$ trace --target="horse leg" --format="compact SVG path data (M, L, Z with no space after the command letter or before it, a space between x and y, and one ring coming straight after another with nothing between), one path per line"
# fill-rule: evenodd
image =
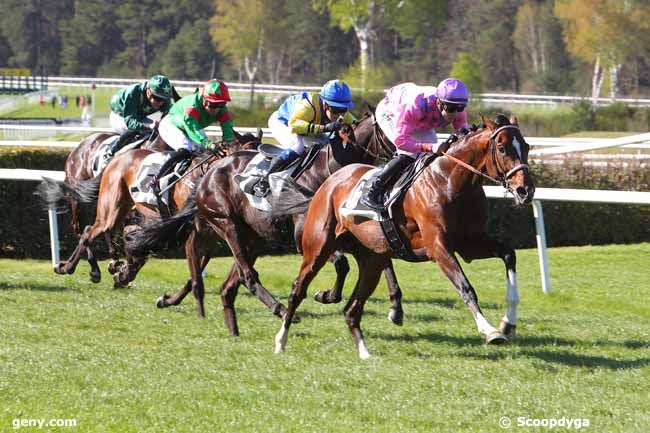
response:
M191 275L192 284L191 284L193 296L194 296L197 310L197 314L199 318L205 318L205 311L204 302L205 290L202 272L208 262L203 263L205 256L200 254L199 247L198 230L193 230L186 241L185 246L185 251Z
M388 260L383 270L384 275L386 279L389 293L389 297L391 304L388 315L388 319L396 325L401 326L403 323L403 312L401 300L402 300L402 294L401 289L397 280L393 265L392 260Z
M235 307L235 301L241 281L238 267L234 263L222 285L220 290L224 316L224 321L230 335L233 336L239 336Z
M86 227L80 238L77 246L67 261L62 261L54 268L54 272L58 274L73 274L75 271L84 251L88 250L90 245L96 236L102 233L102 229L96 225ZM101 278L101 273L97 267L98 278ZM92 280L93 277L91 273L91 279L94 283L99 281ZM92 256L92 260L94 260L96 266L96 260ZM91 260L89 257L89 263Z
M464 273L455 255L447 248L438 248L436 253L433 257L442 271L453 284L462 299L472 313L474 317L479 332L485 335L486 344L499 344L507 342L507 338L502 331L498 330L491 325L484 316L478 304L478 298L474 289ZM437 241L435 245L445 245L443 241Z
M364 340L360 325L365 303L369 297L374 291L379 281L382 271L386 267L385 262L385 258L368 252L364 252L356 255L359 271L359 277L354 291L346 307L344 314L346 322L352 335L360 358L364 360L370 358L370 354Z
M504 263L506 270L506 301L507 307L506 312L500 322L499 329L509 338L514 338L516 335L517 313L517 309L519 302L519 296L516 266L516 253L513 249L487 235L477 238L473 238L464 243L458 248L458 252L463 259L469 262L475 259L481 259L495 257L501 258Z
M346 277L349 272L350 267L347 259L343 253L339 251L335 251L329 258L329 261L333 263L337 275L334 287L328 290L319 291L314 295L314 299L318 302L323 304L338 303L342 300L342 291Z
M297 308L306 296L307 289L312 280L327 262L329 256L334 249L330 241L318 247L304 251L302 264L297 278L292 285L292 290L288 300L288 305L280 329L275 338L275 349L274 351L277 355L285 350L288 338L288 334L289 328L295 316Z
M104 234L106 245L107 245L109 257L111 257L111 261L108 265L108 270L111 275L117 273L124 264L120 259L119 254L117 250L113 245L112 238L110 233L106 233ZM130 232L134 230L126 227L123 231L124 238Z
M224 218L207 219L209 224L219 237L226 241L232 253L239 270L241 279L243 283L248 289L252 293L278 317L282 317L286 309L260 282L258 274L253 267L257 256L254 240L244 232L244 228L238 225L230 219Z

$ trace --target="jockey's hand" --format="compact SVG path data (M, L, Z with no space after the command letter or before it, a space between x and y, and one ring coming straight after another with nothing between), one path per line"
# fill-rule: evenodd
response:
M423 152L432 153L433 153L433 149L434 145L433 143L421 143L421 148Z
M480 125L475 124L471 124L470 129L473 132L477 131L480 127Z
M151 129L155 131L156 130L158 129L160 121L158 120L154 120L152 126L151 124Z
M458 131L460 135L467 135L470 131L469 129L462 127L464 128L462 128Z
M341 129L342 125L341 121L336 120L327 124L323 126L323 132L327 133L337 131Z

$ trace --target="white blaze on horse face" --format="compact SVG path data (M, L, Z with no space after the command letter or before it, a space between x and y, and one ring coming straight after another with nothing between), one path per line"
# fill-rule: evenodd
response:
M516 325L517 321L517 307L519 303L519 299L517 277L517 273L509 268L507 274L507 286L506 288L507 292L506 294L507 310L503 318L504 321L512 325Z
M517 152L518 155L520 160L523 161L521 146L521 145L516 136L513 139L512 143Z

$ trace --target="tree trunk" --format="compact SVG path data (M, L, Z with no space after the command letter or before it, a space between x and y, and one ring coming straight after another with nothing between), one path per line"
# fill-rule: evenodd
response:
M621 68L621 64L615 64L610 67L609 73L610 71L610 98L612 102L616 102L615 101L618 95L619 79L619 73Z
M597 55L595 60L593 73L592 78L592 104L597 105L598 100L601 90L604 79L605 74L600 65L600 55Z

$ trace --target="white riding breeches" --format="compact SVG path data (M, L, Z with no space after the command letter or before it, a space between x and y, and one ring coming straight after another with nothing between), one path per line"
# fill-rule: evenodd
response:
M278 117L278 113L274 112L270 117L268 121L268 125L274 138L278 141L280 147L286 149L290 149L300 155L304 153L306 147L311 147L315 145L325 144L329 142L329 136L326 134L322 134L311 136L295 134L291 132L291 128L287 125Z
M168 115L160 121L158 128L161 137L167 145L175 150L186 149L190 152L200 149L200 145L191 140L184 132L173 124Z
M383 99L376 107L375 115L378 124L386 136L394 143L397 136L397 120L393 114L387 111L385 102ZM411 135L412 138L421 143L428 143L437 144L437 135L435 130L431 128L418 128ZM409 152L398 148L396 153L400 154L407 155L415 159L420 152ZM434 152L436 149L434 146Z

